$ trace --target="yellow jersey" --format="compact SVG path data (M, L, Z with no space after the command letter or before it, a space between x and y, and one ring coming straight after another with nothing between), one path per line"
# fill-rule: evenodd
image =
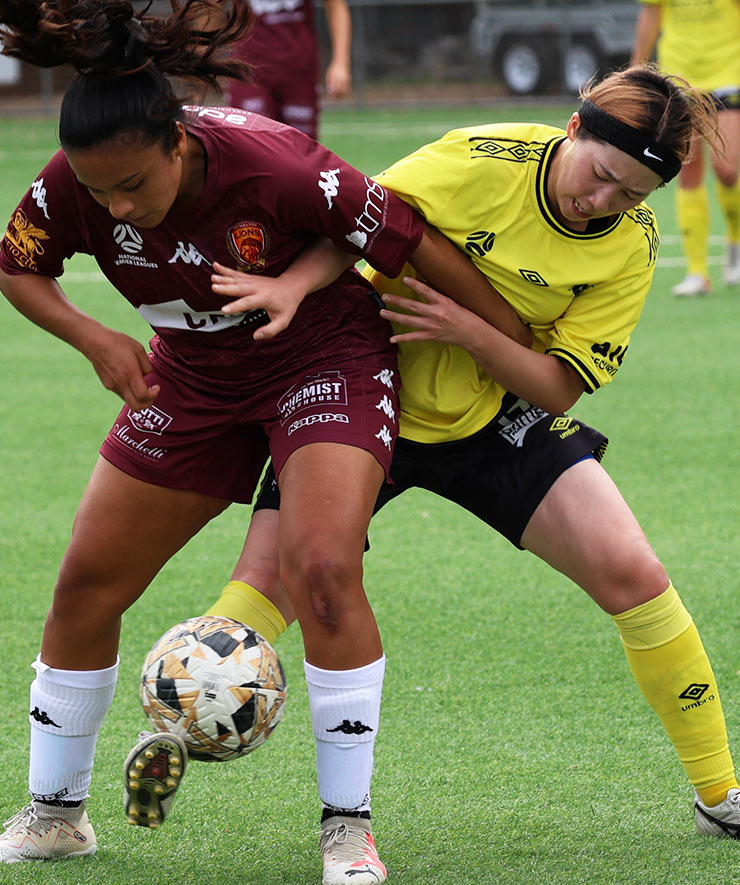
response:
M643 204L618 216L591 221L588 230L579 234L563 226L554 215L546 198L547 175L556 149L566 136L562 130L540 124L493 124L452 131L438 141L425 146L390 167L376 179L420 211L423 216L466 253L533 331L535 350L556 355L579 373L589 393L610 382L620 367L651 283L660 237L652 210ZM433 443L469 437L496 417L506 391L481 368L463 348L436 342L416 342L399 345L399 366L402 380L400 432L403 437L420 442ZM398 278L391 280L368 267L366 273L378 291L416 297ZM416 274L408 264L401 276Z
M682 76L695 86L710 91L735 88L740 88L740 4L735 0L639 0L643 3L660 6L662 10L662 23L657 48L658 64L664 72Z

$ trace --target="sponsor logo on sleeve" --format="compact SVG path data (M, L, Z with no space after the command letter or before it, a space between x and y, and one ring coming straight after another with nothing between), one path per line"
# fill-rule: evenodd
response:
M242 221L232 226L227 233L227 246L230 252L244 268L253 271L260 271L265 268L266 262L264 255L269 247L269 235L262 224L254 221Z
M611 342L605 342L591 344L591 350L593 354L592 360L596 368L600 369L606 372L610 375L615 375L622 363L629 346L616 345L613 348Z
M43 177L33 182L31 194L37 205L43 212L46 219L50 220L46 199L47 191L44 185L44 180Z
M366 200L362 212L355 218L356 230L349 233L345 237L349 242L363 250L372 247L374 239L385 224L386 216L386 205L387 201L385 189L374 180L364 177L366 188Z
M37 257L44 254L43 242L51 238L45 230L34 226L22 209L17 209L10 221L5 236L8 250L11 256L20 267L34 272L38 271Z
M327 201L329 210L333 209L333 198L338 195L340 183L339 178L340 168L320 172L320 176L318 182L318 187L322 190Z

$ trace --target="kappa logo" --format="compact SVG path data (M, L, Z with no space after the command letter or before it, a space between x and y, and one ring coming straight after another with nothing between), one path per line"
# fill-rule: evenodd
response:
M51 220L47 210L47 206L46 197L47 191L44 186L44 178L42 177L33 182L32 186L31 197L35 200L36 204L43 212L46 219Z
M269 236L263 225L258 222L249 220L240 222L231 227L227 234L227 246L232 255L243 265L253 271L262 271L266 265L265 254L269 247Z
M339 178L340 168L320 172L320 177L317 183L319 187L323 192L327 202L330 211L333 207L333 198L338 195L340 183Z
M183 241L178 241L176 250L167 263L175 263L180 260L187 264L193 264L197 266L204 262L211 267L212 263L205 258L193 244L189 242L186 248Z
M289 436L297 430L303 427L311 426L317 423L321 423L336 422L346 424L350 423L350 419L346 414L338 413L317 413L299 419L293 422L288 428L287 435Z
M130 254L134 254L140 252L143 247L143 238L139 232L132 226L124 223L120 223L113 229L113 236L116 243L126 252Z
M45 711L40 711L37 705L33 710L29 712L29 717L32 718L42 725L50 725L60 729L62 727L56 723L51 719L49 717Z
M331 729L327 728L326 731L332 733L340 732L347 735L360 735L373 730L371 727L363 724L360 720L356 720L352 724L348 719L344 719L341 724Z

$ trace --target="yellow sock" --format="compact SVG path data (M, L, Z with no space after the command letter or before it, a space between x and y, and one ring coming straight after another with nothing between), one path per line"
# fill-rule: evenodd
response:
M725 722L715 678L696 627L673 587L670 583L668 589L661 595L624 613L614 616L632 672L641 691L660 719L676 750L689 779L706 805L715 805L724 800L728 789L738 786L729 749Z
M288 627L278 608L259 591L242 581L232 580L224 588L219 599L204 614L227 617L247 625L262 635L268 642L273 643Z
M736 243L740 241L740 180L731 187L726 187L717 181L717 194L719 203L725 218L727 233L727 239L731 242Z
M683 250L687 260L687 269L689 274L698 274L708 278L707 249L710 221L709 201L707 189L703 185L697 188L677 188L676 195L676 203L678 223L682 241Z

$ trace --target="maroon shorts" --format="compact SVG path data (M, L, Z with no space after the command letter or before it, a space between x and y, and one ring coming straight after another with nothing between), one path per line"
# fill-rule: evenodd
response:
M265 462L271 455L278 475L291 453L304 445L322 442L338 443L359 447L372 453L388 475L397 428L399 376L395 365L368 366L339 364L311 374L303 372L268 389L263 385L248 397L224 396L222 389L204 393L183 382L162 362L150 354L155 370L147 376L147 383L162 385L154 406L134 413L125 405L99 451L105 459L124 472L147 483L169 488L190 490L240 503L250 503Z
M316 80L309 78L293 78L277 82L251 83L230 79L226 85L224 99L229 106L246 110L283 122L299 130L316 139L318 127L318 89Z

